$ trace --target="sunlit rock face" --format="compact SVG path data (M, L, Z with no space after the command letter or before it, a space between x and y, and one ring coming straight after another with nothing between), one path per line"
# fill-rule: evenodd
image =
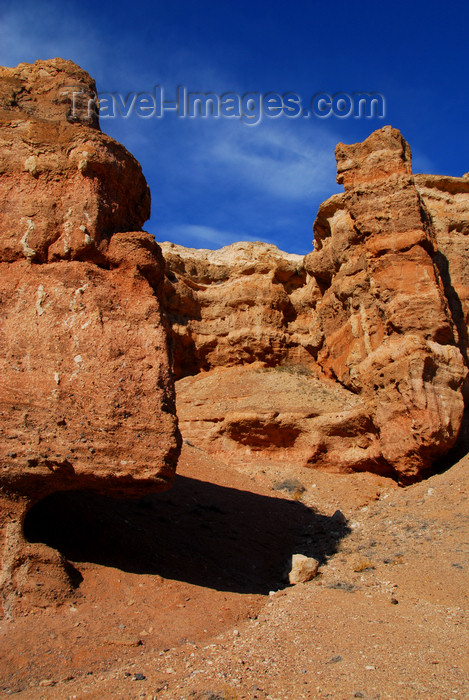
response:
M256 242L237 243L217 250L192 249L166 242L161 244L166 264L166 275L164 291L164 305L172 338L175 378L222 366L227 367L262 362L269 366L274 366L289 360L309 367L315 363L312 352L320 341L312 308L320 293L315 280L304 269L303 256L285 253L273 245Z
M462 386L466 371L453 318L438 264L438 244L434 225L422 201L412 175L410 149L400 133L390 127L384 127L359 144L348 146L339 144L336 150L338 181L344 184L345 193L322 205L316 224L316 251L306 258L305 267L322 280L324 295L317 309L325 341L317 360L327 374L364 398L378 432L382 456L404 479L410 479L429 468L435 459L449 451L458 436L463 412Z
M462 177L456 177L429 175L415 175L414 180L422 201L431 220L437 244L437 262L454 323L458 344L466 360L468 351L469 315L469 173Z
M414 179L421 198L434 229L438 250L435 257L452 317L455 335L466 364L469 368L469 192L469 172L462 177L456 177L429 175L416 175ZM454 459L464 455L469 445L469 377L466 377L463 392L466 409L456 448L451 458Z
M387 126L357 145L337 145L338 179L345 191L321 204L315 224L315 250L304 258L262 243L238 243L218 251L194 250L168 243L158 246L153 237L141 230L150 212L150 194L139 164L122 146L99 130L93 79L73 63L57 59L0 70L0 417L0 545L2 549L1 594L5 615L65 601L77 584L77 573L54 549L25 542L21 525L31 505L56 490L88 489L129 497L171 486L180 449L173 376L177 377L177 408L183 435L196 446L243 467L261 459L281 470L288 464L341 472L368 470L408 483L424 476L460 440L467 380L469 279L467 275L469 218L469 179L412 175L410 148L398 131Z
M100 131L93 98L96 93L95 84L88 74L70 61L55 59L0 69L0 110L1 132L0 155L0 205L2 213L0 224L0 260L9 262L26 258L36 263L63 260L101 260L101 249L115 232L139 231L150 214L150 194L139 164L125 148Z
M57 59L0 70L1 167L0 194L2 217L0 224L0 433L1 536L4 555L0 587L6 612L12 612L49 600L52 588L60 599L73 588L72 581L57 554L25 544L20 528L30 504L56 490L89 488L110 494L131 495L168 488L172 483L180 445L167 340L159 304L165 262L153 237L139 229L149 216L150 194L138 163L124 148L100 131L96 116L84 109L71 116L66 89L82 90L84 103L95 94L94 81L73 63ZM57 587L30 587L30 575L37 569L46 578L57 579Z
M183 378L178 384L179 415L183 432L205 448L239 460L260 456L297 460L312 467L342 471L368 469L408 482L420 477L455 444L461 427L467 351L467 296L465 231L468 227L467 180L459 177L455 191L436 196L434 183L412 175L410 148L398 131L386 126L358 145L339 144L336 150L338 181L344 185L344 193L335 195L321 205L315 224L315 251L302 259L261 243L234 244L218 251L193 250L163 243L166 266L164 305L171 335L176 376ZM277 381L285 393L272 389L272 375L258 376L261 368L283 367L300 377L297 381L279 374ZM323 382L322 402L310 400L309 411L304 399L319 389L317 382ZM217 371L209 393L207 372ZM341 411L337 406L337 391L344 392ZM443 270L450 266L454 287ZM230 373L218 370L231 366Z

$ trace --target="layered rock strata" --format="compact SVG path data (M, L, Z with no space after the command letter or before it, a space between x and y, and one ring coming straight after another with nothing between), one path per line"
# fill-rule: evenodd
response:
M172 333L177 374L181 377L232 365L231 373L218 371L212 388L219 401L211 401L205 389L210 379L204 374L179 381L178 408L184 435L212 451L247 460L251 454L296 460L313 467L344 470L369 469L408 482L420 477L455 444L462 424L467 351L467 282L465 273L467 217L467 180L457 177L451 186L457 198L448 193L437 198L424 176L412 176L410 148L397 130L385 126L361 144L337 146L338 181L344 185L344 193L333 196L321 206L315 224L315 250L302 261L260 244L239 244L216 251L194 251L164 243L166 266L165 306ZM292 380L287 401L272 389L270 378L259 382L254 362L270 367L283 366L302 380L307 389ZM327 388L319 403L311 400L309 413L304 398L315 392L314 381ZM328 388L341 387L343 410L339 410ZM285 420L285 403L299 407L294 419ZM284 445L285 422L295 426ZM279 269L288 280L279 284ZM242 414L247 404L250 418Z
M363 396L378 432L382 458L399 473L409 478L428 469L435 459L445 454L456 441L463 413L462 387L466 372L455 325L438 266L438 244L434 225L422 201L412 175L410 148L397 130L385 126L360 144L337 146L338 181L344 185L344 195L336 195L321 206L315 226L315 252L306 257L305 268L322 283L324 294L316 309L325 341L317 359L325 372L353 392Z
M164 304L172 341L174 368L176 378L218 367L227 367L262 362L271 367L289 361L306 366L314 365L313 352L320 342L312 308L321 295L315 280L305 272L302 256L284 253L274 245L248 242L236 243L216 251L191 249L165 242L160 244L166 261Z
M436 260L452 315L458 344L466 361L468 357L469 305L469 173L462 178L445 176L427 175L416 175L414 179L415 185L424 204L426 211L430 217L437 244Z
M455 335L466 364L469 368L469 198L469 172L462 177L456 177L429 175L416 175L414 181L433 225L438 248L435 258L444 287L455 329ZM463 387L466 410L455 450L450 454L453 460L461 457L467 452L469 445L469 375Z
M277 465L280 475L286 466L309 466L326 471L370 470L387 475L391 471L382 461L377 431L361 397L349 391L318 373L300 366L287 364L269 367L258 364L215 369L181 379L177 384L177 404L182 434L189 443L215 454L236 465L256 467L265 461Z
M0 204L2 215L0 226L0 260L7 262L27 259L37 263L65 260L90 260L102 262L101 249L115 232L139 231L150 214L150 193L139 164L122 146L100 131L97 123L94 82L87 73L69 61L57 59L0 69L0 114L1 124L0 161Z
M139 229L149 215L150 193L137 161L120 145L100 132L95 114L84 108L94 95L94 83L86 73L70 62L57 59L0 71L1 168L0 199L2 218L0 225L0 461L2 570L0 588L6 613L50 602L50 598L73 590L73 577L56 552L24 543L21 524L29 505L55 490L91 488L108 494L131 495L168 488L172 482L180 446L166 333L161 319L160 296L165 262L153 237ZM71 114L67 94L72 88L83 95L81 111ZM30 582L34 572L57 585L40 586Z
M407 482L420 478L464 436L461 429L467 383L469 304L469 179L412 175L410 149L398 131L387 126L359 144L337 146L338 179L345 189L321 205L315 224L315 250L304 259L262 243L238 243L216 251L198 251L164 243L164 258L153 237L141 230L150 210L150 194L138 163L125 149L99 130L94 81L72 62L57 59L0 70L0 417L0 546L2 550L1 595L6 614L62 600L73 591L79 575L55 550L25 542L21 528L25 514L32 503L58 489L92 489L109 494L134 495L171 486L181 442L175 412L173 373L178 377L178 410L185 439L228 460L244 464L263 458L282 466L289 463L336 471L369 470Z

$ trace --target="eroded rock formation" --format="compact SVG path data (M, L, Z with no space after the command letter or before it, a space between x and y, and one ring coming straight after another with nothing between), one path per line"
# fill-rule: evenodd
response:
M172 338L175 374L176 378L214 368L248 364L259 361L273 367L289 360L307 366L314 364L312 352L321 341L317 336L317 325L311 311L315 301L320 297L318 285L305 271L302 256L282 252L274 245L247 242L237 243L215 251L192 249L166 242L160 244L165 258L167 271L164 292L164 303Z
M458 344L467 362L468 354L469 296L469 173L462 178L430 175L415 175L414 181L421 198L430 217L437 244L436 260L451 312Z
M397 130L385 126L361 144L337 146L338 181L344 184L345 192L322 204L315 227L315 252L305 258L306 269L323 282L324 296L316 307L325 342L318 355L318 362L327 374L363 397L378 432L382 458L399 473L409 478L428 469L435 459L448 451L456 440L463 415L462 386L466 371L453 320L436 259L438 247L434 226L422 202L412 176L410 148Z
M262 243L238 243L216 251L187 249L170 243L162 244L165 258L152 236L140 230L150 212L150 194L138 163L125 149L100 131L95 106L95 86L89 75L70 62L56 59L0 71L0 207L3 215L0 224L0 546L3 552L0 591L7 615L70 595L78 575L60 554L45 546L25 543L22 527L25 514L34 502L56 490L93 489L107 494L133 495L169 487L172 481L181 443L175 413L173 372L178 380L178 411L184 436L195 445L241 465L261 458L281 466L289 463L334 471L369 470L407 482L420 478L460 440L465 396L469 404L467 375L469 307L469 178L412 176L410 148L397 130L385 126L360 144L337 146L338 179L345 189L321 205L315 224L315 250L303 259Z
M469 229L469 172L462 177L427 175L416 175L414 181L432 223L438 247L435 258L444 288L454 326L454 333L467 367L469 367ZM456 448L451 458L458 459L467 452L469 444L469 375L463 386L463 392L466 409Z
M3 561L0 587L6 613L63 596L74 584L56 551L24 543L21 525L30 504L55 490L91 488L109 494L130 495L167 488L172 484L180 443L175 412L173 383L159 300L164 264L160 249L151 235L139 230L149 215L150 193L137 161L120 145L100 131L95 114L86 112L87 100L94 96L94 82L72 62L57 59L3 70L0 74L1 163L0 200L2 215L0 226L0 431L1 542ZM80 110L71 115L67 91L83 90ZM31 582L30 573L35 571L50 582L46 587Z
M106 242L113 233L125 231L139 231L150 214L150 193L138 162L119 144L99 130L93 101L96 91L94 82L87 73L69 61L56 59L21 65L15 68L2 68L0 76L0 111L1 125L0 162L0 204L2 215L0 226L0 260L7 262L27 259L37 262L51 262L61 260L101 260L100 245Z
M359 145L337 145L338 181L344 184L345 193L333 196L321 206L315 224L315 250L302 261L263 244L239 244L216 251L195 251L164 243L167 272L165 303L170 324L178 377L211 370L178 382L178 409L183 433L193 442L229 458L249 460L252 455L291 460L318 468L345 470L369 469L407 482L420 477L457 442L463 415L467 354L468 282L466 273L469 181L464 178L436 178L412 175L410 148L397 130L385 126ZM262 367L282 367L290 372L289 383L279 373L259 375ZM230 372L215 369L231 365Z
M181 379L177 384L177 406L182 434L190 443L223 457L231 463L242 465L268 460L277 464L280 472L287 465L309 466L330 471L369 470L386 474L390 471L382 462L377 432L361 398L321 374L297 365L286 364L271 368L257 364L216 369Z

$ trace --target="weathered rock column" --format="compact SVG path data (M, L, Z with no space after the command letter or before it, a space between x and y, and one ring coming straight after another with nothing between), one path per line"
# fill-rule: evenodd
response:
M306 257L305 268L321 282L324 296L316 308L325 340L317 359L327 373L364 399L378 431L382 457L403 481L409 481L428 470L436 458L445 454L456 441L463 412L462 384L467 371L455 337L455 328L436 262L437 244L433 226L423 206L411 172L410 148L397 129L385 127L361 143L337 146L338 182L344 184L345 194L336 195L321 206L315 226L316 251Z
M1 166L0 187L0 427L0 487L2 495L3 569L0 587L9 615L36 600L28 585L28 573L34 560L40 569L63 570L61 556L42 545L27 545L22 536L22 522L28 506L56 490L93 489L107 494L130 495L166 489L172 482L180 448L167 337L160 311L160 292L165 262L152 236L140 230L150 211L149 190L137 161L119 144L99 130L97 118L84 109L76 115L70 113L67 91L72 87L84 94L82 106L94 95L94 83L86 73L70 62L57 59L0 71ZM60 588L41 599L61 599L70 588L68 573L45 576L43 589Z

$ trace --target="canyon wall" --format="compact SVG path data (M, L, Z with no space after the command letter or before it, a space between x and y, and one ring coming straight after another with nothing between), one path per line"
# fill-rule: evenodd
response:
M176 378L218 367L228 367L262 361L268 367L291 361L307 366L314 364L312 352L320 341L312 309L319 296L319 288L314 279L305 272L302 256L284 253L274 245L248 242L236 243L216 251L192 249L166 242L160 244L166 261L166 271L164 291L164 305L172 339L174 368Z
M410 147L397 130L385 126L360 144L337 146L338 182L344 184L344 193L335 195L321 205L314 227L314 251L302 260L260 243L238 244L216 251L197 251L163 243L166 262L165 307L171 331L178 382L178 412L184 435L196 444L239 461L263 456L274 460L288 459L317 468L345 471L367 469L408 482L421 477L454 446L461 430L467 370L468 280L466 276L469 180L462 178L436 178L412 175ZM288 370L287 374L265 372L268 368ZM211 380L206 371L218 373Z
M180 447L166 332L162 321L160 299L165 262L153 237L140 230L150 211L150 193L137 161L119 144L99 130L96 115L88 115L87 102L96 92L90 76L70 62L57 59L0 70L0 204L2 215L0 226L0 461L2 570L0 588L7 613L74 588L67 568L53 550L24 542L21 523L30 505L53 491L84 488L117 495L133 495L168 488L172 483ZM70 113L69 90L82 91L83 97L76 114ZM37 588L30 573L55 580L56 584Z
M345 190L321 204L314 227L314 251L303 258L262 243L237 243L217 251L189 249L170 243L159 244L141 228L150 215L150 193L138 162L119 144L99 130L94 81L72 62L56 59L0 69L0 477L0 546L3 552L0 591L6 615L64 599L73 593L77 573L54 549L25 542L22 526L26 511L38 500L57 490L90 489L117 496L134 496L171 486L181 443L176 414L174 377L177 381L177 411L184 439L209 453L239 465L270 463L281 472L288 465L343 472L369 470L408 484L427 475L455 447L467 452L468 358L469 290L469 178L412 175L410 147L397 130L385 126L361 143L336 147L338 178Z

